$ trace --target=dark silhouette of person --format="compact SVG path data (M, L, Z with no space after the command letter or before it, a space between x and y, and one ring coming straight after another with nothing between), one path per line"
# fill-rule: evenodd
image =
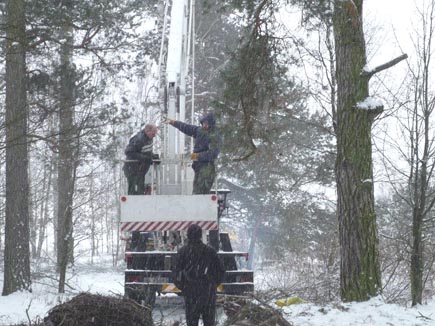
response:
M141 130L131 138L125 150L126 158L123 168L124 173L127 179L128 185L128 195L144 195L145 191L145 176L149 169L152 163L153 155L152 151L153 147L153 140L158 130L156 126L148 123L143 130Z
M215 309L217 287L222 281L225 271L224 267L215 250L202 242L202 230L197 224L193 224L188 227L187 233L188 243L179 250L176 257L176 262L174 270L174 283L180 289L185 300L185 311L187 326L198 326L199 319L202 317L204 326L215 326L215 321L216 307Z
M191 158L193 161L192 167L194 171L193 194L209 194L216 176L215 166L214 162L219 155L222 142L221 136L216 127L216 121L213 113L208 113L201 118L200 121L201 126L190 125L180 121L170 119L164 117L165 122L173 126L185 134L194 138L194 144L193 153L191 153Z

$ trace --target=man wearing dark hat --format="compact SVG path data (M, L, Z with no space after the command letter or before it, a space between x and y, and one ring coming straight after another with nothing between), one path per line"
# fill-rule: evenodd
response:
M201 127L184 123L180 121L164 118L165 122L175 127L185 134L194 138L194 146L193 153L191 153L191 159L194 161L192 167L194 171L193 194L209 194L216 175L214 161L219 156L222 140L216 128L216 121L212 113L208 113L201 118L200 121Z
M198 225L193 224L188 227L187 233L188 243L178 251L176 259L176 265L174 269L174 284L181 290L185 300L185 310L187 326L198 326L199 318L202 317L204 326L215 326L215 308L217 287L221 282L225 272L224 267L215 250L202 242L202 230Z

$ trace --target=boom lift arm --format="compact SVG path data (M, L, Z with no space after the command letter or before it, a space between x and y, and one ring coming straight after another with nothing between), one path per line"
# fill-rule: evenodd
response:
M152 191L151 195L121 196L121 231L130 234L126 247L125 295L140 301L144 300L149 304L153 305L156 293L176 293L180 291L171 282L171 269L177 250L184 242L185 232L190 224L197 223L203 230L204 242L208 242L216 248L227 270L223 282L217 291L224 294L241 294L253 292L253 272L248 270L240 270L235 261L239 258L248 258L247 253L233 251L228 234L219 234L219 218L227 208L226 201L228 191L224 190L205 195L192 195L193 173L191 167L191 161L184 156L186 144L184 134L164 124L162 134L161 158L158 164L153 164ZM170 12L170 17L165 16L163 29L162 46L160 58L161 72L162 113L173 119L184 121L186 117L185 109L189 54L192 35L194 0L172 0L170 7L165 7L165 13ZM169 29L168 38L165 32ZM191 117L193 120L193 108Z

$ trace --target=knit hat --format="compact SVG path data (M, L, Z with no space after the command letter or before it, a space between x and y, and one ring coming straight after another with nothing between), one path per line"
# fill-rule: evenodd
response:
M195 240L200 240L202 237L202 231L201 227L196 224L193 224L189 226L187 232L187 236L188 240L194 241Z
M216 121L213 113L207 113L200 119L200 123L203 124L205 122L207 122L210 127L213 128L215 127L216 123Z

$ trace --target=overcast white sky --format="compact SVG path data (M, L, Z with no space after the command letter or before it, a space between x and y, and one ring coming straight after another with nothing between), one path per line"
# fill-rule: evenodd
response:
M413 31L413 26L420 20L416 14L416 6L420 7L424 4L429 2L429 0L364 0L364 13L366 40L368 44L368 59L372 66L383 63L387 60L399 56L403 52L411 55L413 50L410 41L410 36Z

